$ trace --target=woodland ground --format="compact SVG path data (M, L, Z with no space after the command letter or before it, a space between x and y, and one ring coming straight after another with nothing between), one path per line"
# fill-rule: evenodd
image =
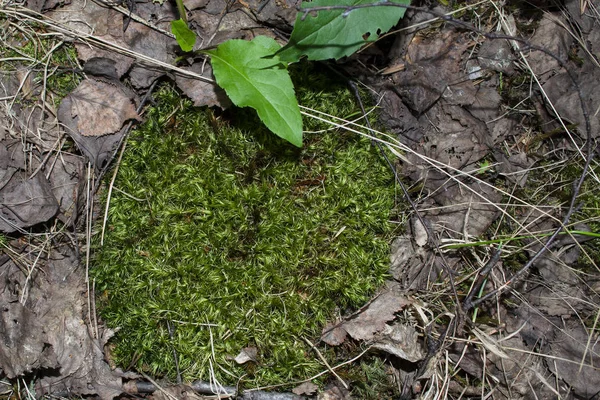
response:
M245 398L294 398L315 396L322 399L369 398L598 398L600 392L599 305L600 169L595 159L600 122L600 2L588 0L555 2L493 1L414 4L393 32L342 63L293 66L307 131L301 151L270 137L250 111L229 108L224 94L208 82L210 67L202 57L181 57L168 30L176 12L170 3L135 2L117 3L32 1L3 3L0 8L2 39L0 59L0 305L0 396L11 398L98 396L185 398L217 393ZM248 39L260 34L284 38L295 18L294 3L209 1L186 2L190 24L207 48L234 37ZM347 79L355 79L375 130L368 128Z

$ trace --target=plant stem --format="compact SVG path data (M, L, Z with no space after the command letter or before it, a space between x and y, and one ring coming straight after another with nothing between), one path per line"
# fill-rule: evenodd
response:
M544 234L522 236L518 236L510 238L503 238L481 241L474 242L468 243L461 243L441 246L445 249L455 249L467 247L483 246L486 245L502 243L523 239L539 237L546 237L551 235L551 233L542 233ZM573 230L559 233L562 235L566 234L579 235L591 237L596 238L600 238L600 233L583 231Z
M185 8L183 2L183 0L175 0L175 1L180 18L187 24L187 17Z

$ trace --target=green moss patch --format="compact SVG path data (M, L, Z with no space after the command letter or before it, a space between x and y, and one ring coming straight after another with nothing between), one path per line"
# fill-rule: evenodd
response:
M239 376L249 385L266 385L307 378L325 369L303 338L316 342L326 321L361 307L384 281L389 265L389 243L393 233L394 177L368 140L344 132L307 133L303 149L295 148L262 129L252 113L235 109L235 121L227 124L207 110L198 109L167 86L157 92L157 105L149 111L146 123L131 135L111 201L104 247L97 247L92 275L95 280L101 317L112 327L119 327L114 352L117 363L158 376L175 377L174 348L183 378L209 380L210 365L221 383L236 384ZM336 111L348 114L357 109L351 96L342 86L319 93L299 90L300 102L311 97L322 102L321 110L331 109L325 101L335 101ZM257 361L238 366L232 359L245 347L257 347ZM337 356L332 349L321 349L333 364ZM308 130L322 128L307 120Z

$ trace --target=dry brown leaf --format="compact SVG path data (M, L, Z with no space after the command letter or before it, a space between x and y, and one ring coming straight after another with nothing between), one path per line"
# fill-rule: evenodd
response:
M37 174L30 180L25 172L20 171L13 174L6 184L0 189L0 231L8 233L14 232L22 228L30 227L47 221L51 218L55 216L59 208L57 201L53 194L49 183L43 174Z
M332 383L327 387L325 391L317 396L317 400L349 400L351 397L350 391L345 388L337 386L337 383Z
M237 364L244 364L251 361L256 362L258 354L258 351L256 347L247 347L242 349L238 355L234 359Z
M218 106L221 108L227 108L232 104L224 91L214 83L206 82L195 78L187 77L177 74L175 77L175 81L179 88L190 98L194 101L194 105L198 107L205 106ZM203 67L201 63L197 63L188 68L182 68L202 75L206 77L214 80L211 66L207 64Z
M412 303L411 299L407 297L399 290L397 285L393 285L377 297L357 315L333 328L326 328L321 338L323 341L331 345L336 345L340 344L344 341L346 333L356 340L371 340L377 333L382 331L387 326L386 323L394 319L396 313Z
M9 379L13 379L39 368L56 368L58 365L55 353L49 347L45 346L46 333L43 324L35 314L18 302L6 303L0 310L0 335L3 341L0 351L0 367Z
M292 390L293 393L300 396L301 395L313 395L318 390L318 386L314 384L311 382L304 382L298 386L293 389Z
M402 294L394 290L390 290L383 293L379 296L363 311L355 318L343 324L343 327L350 336L357 340L372 340L375 334L381 331L386 327L386 323L394 319L396 313L412 303L410 299Z
M76 207L78 197L84 192L79 185L83 178L84 162L83 157L67 153L64 153L52 169L48 179L50 183L52 192L60 207L60 212L58 216L65 223L77 212Z
M323 330L321 338L322 341L332 346L336 346L341 344L346 340L347 332L343 328L339 322L337 323L328 323Z
M111 371L103 358L101 341L92 337L92 329L83 321L85 302L85 279L82 268L78 268L78 257L73 250L63 246L48 251L39 259L40 248L24 245L16 240L10 243L14 251L20 255L18 264L8 257L0 261L0 267L3 271L7 290L0 291L0 303L5 305L0 323L0 335L4 338L0 346L0 366L8 376L19 376L33 369L37 371L35 390L39 396L51 393L66 391L75 395L98 394L100 398L110 400L121 393L121 378ZM27 277L21 264L31 266L37 261L36 267L31 269L31 279Z
M412 233L416 244L420 247L422 247L426 245L428 241L428 235L427 231L425 227L419 218L415 217L411 218L412 226Z
M578 321L570 321L565 329L555 330L555 338L550 342L551 354L557 359L545 359L549 369L570 387L574 395L583 398L594 398L600 391L600 374L597 368L600 364L599 337L598 333L592 330L588 332Z
M395 324L392 326L386 326L383 332L377 338L374 347L387 353L397 356L397 357L414 363L425 359L426 353L418 339L418 335L414 327L401 324Z
M136 110L132 95L117 83L109 83L103 80L89 79L85 79L68 97L72 98L71 107L71 113L72 117L77 118L77 127L82 136L102 136L118 132L126 121L134 119L139 120L140 118Z

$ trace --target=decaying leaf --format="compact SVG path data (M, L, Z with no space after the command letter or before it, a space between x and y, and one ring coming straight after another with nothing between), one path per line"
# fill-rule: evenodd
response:
M50 183L52 192L58 203L60 208L60 212L58 216L65 224L76 212L75 208L78 196L82 194L80 183L83 179L84 161L83 157L70 154L62 154L60 158L54 166L48 179Z
M412 303L412 300L400 291L397 285L392 284L389 288L378 296L366 307L357 315L333 328L325 331L320 339L331 345L341 344L345 335L340 330L344 331L356 340L370 340L387 326L386 323L394 319L396 313Z
M556 359L546 359L546 363L551 371L571 388L573 394L583 398L592 398L600 392L600 374L597 368L600 364L599 338L597 331L587 331L579 322L571 321L566 328L555 331L555 337L550 343L551 353Z
M428 236L427 231L425 227L419 218L413 217L411 220L412 233L416 244L420 247L422 247L426 245L428 241Z
M22 142L16 138L11 140L4 140L0 141L0 189L2 189L10 180L17 170L25 168L25 162L24 153L20 148ZM3 119L0 119L0 124L7 120ZM0 118L4 117L8 118L4 115L0 114Z
M17 301L9 302L5 303L0 310L0 335L3 341L0 351L0 367L9 379L13 379L39 368L57 368L56 356L52 350L44 345L46 333L43 325L34 313Z
M392 326L386 325L384 330L376 339L374 347L387 353L411 362L417 362L425 359L426 353L418 339L418 335L414 327L402 324L395 324Z
M90 101L90 98L84 99L78 99L71 94L65 97L62 101L58 109L57 115L66 132L75 142L80 150L90 161L94 167L98 170L105 166L113 155L116 147L125 133L127 125L123 126L119 126L118 131L111 134L93 135L85 135L81 133L79 127L81 119L79 115L73 115L73 110L80 108L87 112L93 110L94 106ZM106 118L112 119L110 128L105 128L93 129L97 133L113 129L121 120L121 125L130 117L130 119L138 119L137 113L132 113L133 102L133 95L129 94L127 89L117 81L112 81L114 85L102 81L102 85L110 92L119 93L123 104L126 107L127 111L110 110L106 112L112 114ZM103 108L98 104L98 113L104 113ZM102 102L110 101L110 98L103 97ZM102 121L103 117L98 117L98 121ZM89 122L84 126L90 126ZM79 106L75 105L79 102ZM114 89L108 89L110 87Z
M313 395L318 390L318 386L314 384L311 382L305 382L292 389L293 393L297 395Z
M412 300L405 295L396 290L391 289L384 292L372 301L365 310L364 310L354 318L344 323L343 327L350 336L357 340L371 340L376 333L380 332L386 327L386 323L394 319L396 313L412 303Z
M546 103L546 107L553 115L555 110L561 118L568 122L579 126L580 134L584 140L586 136L586 124L580 100L580 95L585 99L587 103L586 107L594 111L599 109L600 105L600 69L591 63L586 63L578 73L576 79L581 90L580 94L573 90L573 83L570 76L567 72L563 72L552 77L542 86L544 90L552 103L552 107ZM589 115L589 120L593 137L599 137L600 119L597 112Z
M224 90L215 84L177 74L175 77L175 81L178 86L188 97L194 101L194 105L198 107L205 106L218 106L221 108L227 108L231 106L231 102L227 96ZM184 68L203 75L209 78L214 79L212 72L212 67L207 63L203 68L201 64L197 63L188 68Z
M534 164L534 160L528 156L525 152L516 153L508 157L499 151L494 155L499 164L497 165L498 172L505 176L510 182L515 183L521 187L525 186L530 171L530 167Z
M318 394L317 400L347 400L351 399L351 395L349 390L343 387L338 386L336 381L327 387L324 392Z
M41 374L36 381L36 393L40 395L63 391L79 395L97 394L103 399L109 400L121 393L121 379L110 370L103 357L101 340L93 337L93 328L88 326L82 318L86 299L84 294L85 280L82 268L77 268L79 260L73 249L63 246L53 250L42 250L41 246L28 246L14 240L10 245L19 256L19 264L31 267L30 276L26 275L27 270L8 257L0 261L7 290L0 291L1 316L0 333L4 339L0 345L0 366L8 376L19 376L35 368L46 368L57 373Z
M8 233L14 232L20 229L30 227L47 221L51 218L55 216L58 211L59 206L53 194L49 183L43 174L37 174L33 178L29 179L26 173L20 171L13 174L8 182L0 190L0 231Z
M325 327L322 332L321 340L326 343L332 346L336 346L341 344L345 341L347 334L346 330L342 327L342 323L328 323Z
M70 110L72 118L76 118L78 131L82 136L102 136L118 132L127 120L140 120L134 102L134 96L122 86L115 82L96 79L86 79L67 97L71 98Z
M573 42L573 38L566 29L560 26L562 23L554 16L549 13L544 13L538 27L531 39L531 44L547 50L551 55L541 51L532 50L528 56L528 62L535 74L542 83L550 76L550 72L559 69L559 62L553 57L555 56L562 60L566 61L569 49Z
M395 280L401 283L406 290L413 290L420 289L426 286L427 282L436 279L440 272L440 268L438 264L429 262L430 257L424 247L417 246L412 239L412 235L406 234L397 237L392 244L391 253L391 261L390 272Z
M240 364L244 364L251 361L252 362L257 362L258 350L256 347L250 346L251 347L246 347L242 349L238 355L234 359L236 363Z

